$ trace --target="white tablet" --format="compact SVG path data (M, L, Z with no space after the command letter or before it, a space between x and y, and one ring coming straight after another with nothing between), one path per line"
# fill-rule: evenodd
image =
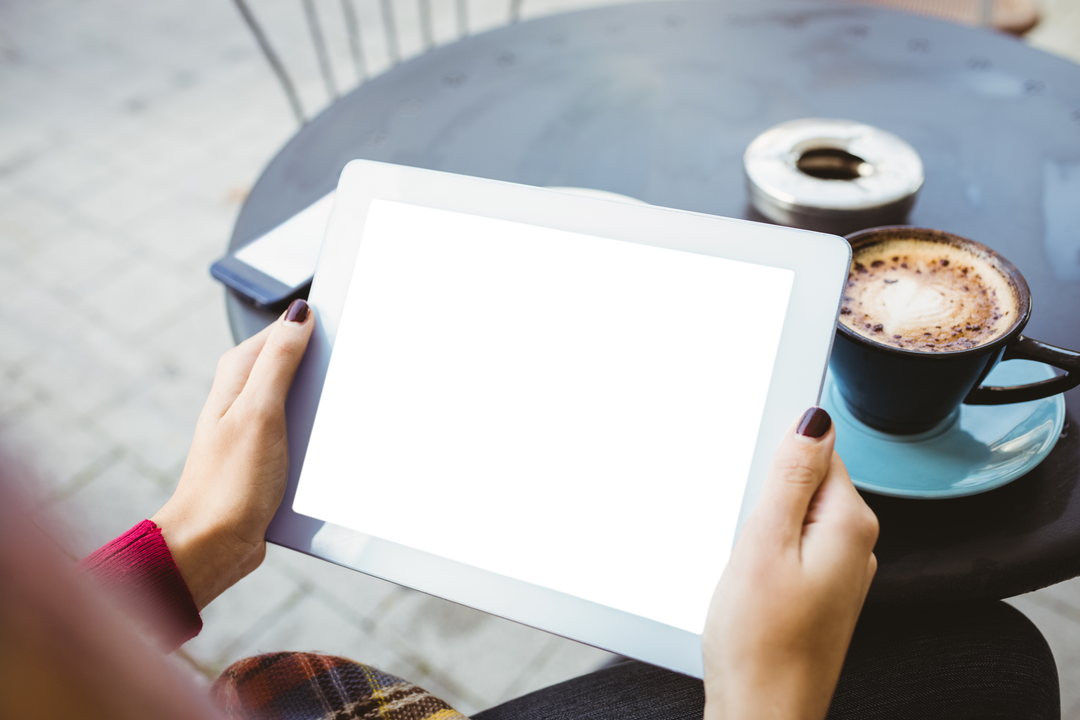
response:
M290 473L286 497L268 533L269 540L354 569L597 647L699 677L703 674L700 638L713 589L725 566L739 526L755 502L773 451L785 430L819 397L850 257L849 245L840 237L369 161L353 161L343 171L309 299L318 323L287 403Z

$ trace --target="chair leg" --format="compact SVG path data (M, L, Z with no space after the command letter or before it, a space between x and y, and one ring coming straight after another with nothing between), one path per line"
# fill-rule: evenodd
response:
M400 61L400 52L398 42L395 19L392 4L392 0L381 0L380 4L389 59L392 65L397 65Z
M338 95L334 76L321 26L319 22L317 13L312 0L302 0L305 15L316 53L324 83L331 101L337 99Z
M306 124L306 120L300 100L295 88L284 67L269 43L260 25L258 24L244 0L233 0L245 22L255 38L257 43L279 81L286 95L295 116L300 125Z
M358 20L352 0L341 0L342 9L351 52L353 59L358 82L362 82L367 78L366 65L362 50Z

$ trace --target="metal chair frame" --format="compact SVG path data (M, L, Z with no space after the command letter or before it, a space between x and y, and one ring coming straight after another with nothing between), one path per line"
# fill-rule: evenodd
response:
M295 85L285 67L250 8L246 0L233 0L242 18L254 37L260 49L278 80L300 125L305 124L308 120ZM319 16L313 0L301 0L302 6L323 81L330 99L336 100L340 95ZM351 54L359 81L363 83L369 76L361 44L360 27L353 0L340 0ZM391 66L401 63L401 56L397 26L392 0L378 0ZM421 38L426 52L435 46L431 0L419 0ZM469 33L468 0L455 0L457 39L467 37ZM518 23L523 0L510 0L509 13L511 23Z

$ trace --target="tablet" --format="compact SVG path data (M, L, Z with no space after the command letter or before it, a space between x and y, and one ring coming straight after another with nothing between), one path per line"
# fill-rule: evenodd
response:
M318 322L286 405L291 466L286 496L267 534L269 540L381 578L629 657L702 677L701 638L708 606L739 529L756 500L773 452L786 429L819 398L850 258L848 243L836 236L388 164L357 160L343 170L309 299Z

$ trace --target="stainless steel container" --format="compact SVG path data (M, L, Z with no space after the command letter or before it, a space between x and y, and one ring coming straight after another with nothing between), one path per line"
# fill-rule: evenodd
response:
M751 203L755 209L768 219L778 224L838 234L846 234L870 227L904 223L924 180L923 164L915 149L896 135L863 123L838 119L807 118L780 123L752 140L744 155L744 167Z

